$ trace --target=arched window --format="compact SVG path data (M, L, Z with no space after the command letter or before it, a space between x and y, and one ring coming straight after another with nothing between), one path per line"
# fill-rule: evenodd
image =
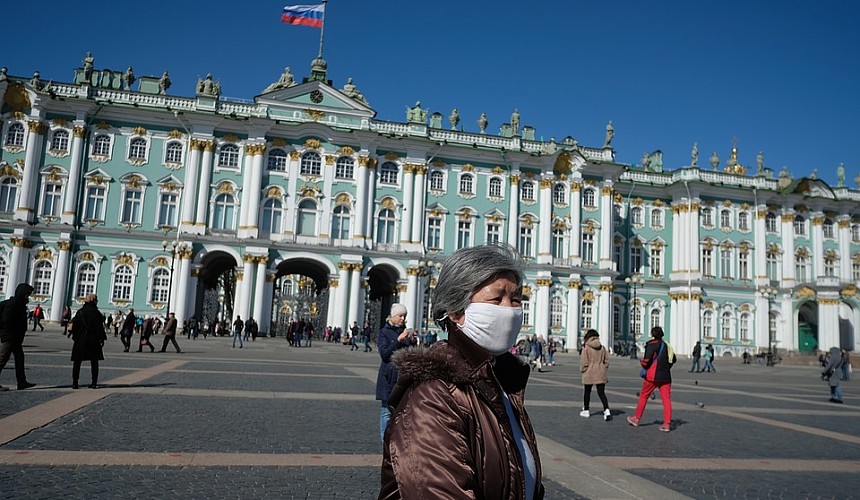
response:
M720 211L720 227L724 229L731 229L731 210L725 209Z
M218 166L222 168L230 168L237 169L239 166L239 147L234 144L225 144L220 148L218 158Z
M564 303L561 297L557 296L552 296L550 304L550 327L555 328L560 328L564 326Z
M465 173L461 175L459 182L459 189L460 193L469 194L474 194L474 178L472 174Z
M40 214L42 216L56 217L60 215L62 192L62 185L58 182L46 181L43 185L42 208Z
M707 310L703 313L702 320L702 330L703 338L708 339L713 339L713 324L714 318L713 311Z
M25 138L25 132L23 124L19 123L13 123L7 130L5 145L15 147L23 147Z
M381 165L379 175L380 183L385 184L396 185L398 182L398 175L399 169L396 163L392 162L386 162Z
M772 212L768 212L765 217L766 232L773 233L778 232L777 215Z
M713 209L709 207L705 207L701 209L701 222L704 227L713 227L714 223L713 218Z
M77 278L77 284L75 294L76 298L81 299L89 294L95 293L97 276L95 264L89 262L85 262L78 267Z
M742 341L750 341L750 315L747 313L741 313L739 320L739 329L740 337Z
M632 208L631 213L631 224L635 226L644 226L644 209L638 206Z
M553 202L557 204L565 204L567 203L566 199L567 187L562 183L555 183L553 187Z
M531 181L523 181L521 187L521 196L522 200L527 201L535 201L534 183Z
M273 148L268 153L267 167L269 171L274 171L283 172L287 170L288 155L282 148Z
M14 212L16 203L18 182L14 177L5 177L0 183L0 212Z
M394 243L395 233L395 222L396 222L394 210L386 208L379 211L378 216L377 239L375 240L379 243L389 244Z
M302 154L300 166L300 174L310 176L319 176L321 173L321 157L318 153L311 151Z
M502 197L502 181L499 177L494 177L489 180L489 197L500 198Z
M335 173L335 177L339 179L354 179L354 158L347 156L342 156L337 159Z
M171 163L178 164L182 162L183 146L182 142L176 141L172 141L167 144L165 151L165 163Z
M832 219L826 218L823 223L822 226L823 237L831 239L835 237L834 234L834 223Z
M721 336L723 340L732 340L733 337L732 332L732 314L728 311L724 311L721 316Z
M114 272L114 283L112 291L112 301L130 301L132 297L132 293L134 277L134 272L131 266L123 264L124 265L117 266Z
M582 203L584 207L589 208L596 208L596 193L595 189L591 188L587 188L582 191Z
M106 134L96 134L93 140L92 155L95 156L102 156L106 157L110 155L111 137Z
M651 208L651 228L659 229L663 227L663 210L660 208Z
M749 217L749 213L745 211L741 211L738 215L738 229L741 231L750 231Z
M40 260L35 264L34 271L34 289L33 294L39 296L49 296L51 293L51 287L53 280L53 267L51 262L47 260Z
M129 145L128 155L128 159L131 160L141 161L146 159L147 141L145 138L139 137L135 137L130 140Z
M333 239L347 240L350 236L350 211L348 206L344 205L337 205L333 211L331 235Z
M430 189L436 191L444 191L444 176L443 172L437 170L430 173Z
M313 236L317 235L316 223L317 211L317 205L313 200L305 199L300 202L298 208L297 234L303 236Z
M590 300L582 300L581 317L581 330L587 330L593 328L593 302Z
M837 270L839 266L839 258L835 251L831 250L825 251L824 260L824 275L829 277L833 277L837 275Z
M217 196L214 201L214 205L212 215L212 222L211 226L213 230L233 230L235 214L235 199L232 194L226 193L222 193Z
M806 236L806 220L801 215L797 215L794 219L793 225L795 234L797 236Z
M661 321L662 315L660 308L653 308L650 313L650 323L649 328L658 327L656 326L662 327L662 319Z
M808 252L804 249L799 249L795 254L795 278L801 283L809 281L809 259Z
M169 270L162 267L156 269L152 274L150 302L154 304L166 304L168 300L169 290Z
M282 231L283 205L280 199L270 198L265 200L262 206L262 212L260 228L262 234L267 235L278 234Z
M68 151L69 147L69 132L63 129L59 129L54 131L52 135L50 148L52 151L63 152Z

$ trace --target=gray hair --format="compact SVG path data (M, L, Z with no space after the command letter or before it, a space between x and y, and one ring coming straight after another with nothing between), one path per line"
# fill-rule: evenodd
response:
M447 259L441 269L433 295L432 315L437 325L445 331L449 331L448 313L461 313L469 305L472 296L480 286L497 277L511 273L515 275L517 287L521 289L524 279L524 262L518 251L509 245L503 244L488 244L461 249L455 252Z

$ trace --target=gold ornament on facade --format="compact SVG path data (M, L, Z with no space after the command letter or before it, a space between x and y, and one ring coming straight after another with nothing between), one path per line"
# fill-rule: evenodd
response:
M351 156L355 154L355 150L352 147L348 146L343 146L337 151L342 155Z
M840 291L840 295L844 297L853 297L857 296L857 287L854 285L847 285Z
M535 280L535 282L538 287L548 287L552 286L552 279L550 278L539 278Z
M572 161L568 152L562 151L558 156L555 161L553 167L553 171L554 175L559 176L565 176L570 174Z
M259 264L266 265L269 259L269 257L264 255L265 256L258 256L256 259L256 263Z
M73 133L74 137L79 138L84 138L86 135L86 127L82 126L75 126L73 129Z
M807 248L803 247L804 248L799 248L795 253L796 256L801 257L808 257L809 255L809 251Z
M335 289L339 287L339 279L335 278L331 278L328 280L328 284L329 288Z
M137 126L132 129L132 133L135 135L139 136L143 136L147 134L147 129L141 126Z
M493 174L500 175L503 173L504 173L504 169L501 167L497 165L493 167L492 172Z
M524 284L522 288L522 295L526 296L530 296L532 291L531 288L531 286L527 284Z
M191 247L187 247L186 249L180 250L178 256L179 254L180 259L186 260L190 260L193 256L194 253L192 248Z
M235 143L239 142L239 138L236 134L230 133L226 133L222 138L223 141L231 143Z
M414 268L410 267L406 269L406 272L408 276L418 276L420 272L421 271L417 268Z
M604 187L601 190L602 195L606 196L607 195L612 195L613 191L613 188L608 186Z
M385 159L389 161L398 161L400 158L395 152L389 151L384 156Z
M51 121L51 122L53 126L57 127L68 128L69 124L70 123L66 120L62 118L56 118Z
M251 254L244 254L242 258L244 263L254 263L256 258L257 257Z
M281 188L280 188L276 186L271 186L273 187L269 187L266 193L266 197L269 198L280 198L282 195Z
M71 247L71 242L69 241L58 241L57 244L58 248L62 251L69 251Z
M462 171L467 172L472 172L476 169L475 168L472 164L468 163L467 163L462 166Z
M570 191L572 192L576 192L581 190L582 188L582 184L583 183L574 181L570 183Z
M192 268L190 272L190 276L194 278L198 278L200 274L200 269L198 268Z
M636 206L640 206L644 204L644 200L640 197L636 197L632 202L633 205Z
M426 174L428 167L424 165L421 165L416 167L416 175L422 176Z
M814 226L818 226L822 225L825 220L825 216L816 216L812 217L812 223Z
M408 288L408 285L406 284L398 284L397 287L396 287L398 291L402 293L406 293Z
M837 298L818 298L816 302L820 305L836 305L840 304L841 301Z
M94 254L91 252L87 251L82 253L81 253L78 258L81 261L94 261Z
M248 144L243 147L245 155L252 156L255 154L256 149L255 145Z
M7 89L4 98L4 102L9 108L15 112L15 118L21 120L23 119L23 115L22 111L27 110L29 111L32 105L27 91L21 83L13 83Z
M155 258L153 263L157 266L166 266L168 265L168 261L166 257L162 256Z
M316 197L318 192L315 188L311 187L305 187L301 192L301 196L305 198L312 198Z
M660 249L664 247L664 243L662 241L656 240L650 244L651 248L656 249Z
M842 219L837 222L839 229L846 229L850 227L851 223L852 222L848 219Z
M553 179L541 179L539 183L540 188L543 189L549 189L553 187L554 181Z
M234 193L234 188L231 182L222 182L218 187L217 189L218 193Z
M324 112L319 110L308 108L304 110L307 116L311 119L315 121L319 121L320 120L325 116Z
M200 149L201 149L206 152L214 152L216 148L216 142L213 140L209 140L207 141L200 141Z
M182 137L182 133L180 130L176 129L172 129L168 134L168 138L169 137L173 139L178 139Z
M522 219L522 222L524 226L530 228L532 227L534 222L533 218L530 214L526 214Z
M244 272L242 271L237 271L235 274L235 280L238 281L243 281L244 279Z
M105 183L105 180L103 176L99 175L94 175L96 176L91 177L90 180L91 183L99 186Z
M112 126L107 122L103 120L96 125L96 129L101 130L108 130L112 128Z
M733 204L731 200L730 200L727 199L722 202L722 206L725 207L731 207Z
M361 272L363 268L363 264L361 263L353 263L351 267L351 271L356 272Z
M809 211L809 207L804 204L800 203L802 204L798 204L793 207L795 212L807 212Z
M814 298L816 294L815 290L807 286L799 287L795 292L795 297L799 299L803 299Z
M295 161L299 160L300 156L299 152L294 150L293 150L289 152L289 155L291 160Z
M286 140L282 138L274 138L270 140L272 147L276 147L279 148L284 147L288 144Z
M351 200L350 199L349 195L345 193L341 193L336 197L335 202L337 204L349 204Z
M17 169L7 164L0 167L0 177L12 177L20 180L20 175Z
M661 208L659 207L663 207L667 204L665 202L659 199L657 199L652 202L652 205L655 207Z
M710 240L708 240L704 242L702 246L704 249L709 250L713 249L713 242Z
M116 260L115 263L115 267L118 267L122 265L130 265L130 266L134 264L134 260L132 256L123 252Z
M780 247L775 243L773 243L769 245L768 250L768 254L777 254L777 255L782 253Z
M739 310L743 312L746 312L750 311L750 307L748 304L744 304L740 306Z
M585 227L583 228L583 232L591 234L595 233L595 224L593 220L589 220L585 223Z
M138 189L140 187L141 177L135 174L128 177L127 182L128 186L132 188Z
M794 213L788 212L789 213L784 213L780 215L781 221L784 222L791 222L795 219L795 215Z
M28 126L29 132L34 133L40 135L44 135L48 129L48 126L44 123L40 121L29 121Z
M446 166L446 163L441 159L437 159L432 162L433 167L442 168Z
M568 281L567 286L570 289L580 289L583 283L579 280L572 280Z
M170 192L175 192L177 189L177 185L173 182L168 182L163 185L163 189Z
M435 209L432 209L431 213L433 217L439 217L442 215L442 211L438 208L433 208Z
M315 138L307 138L304 144L305 148L314 149L319 149L321 144L320 140Z
M612 284L600 284L598 287L600 292L612 292L614 289L614 285Z
M337 266L339 270L345 271L349 271L351 267L351 263L345 262L338 262Z
M732 243L733 242L725 241L721 246L722 249L725 250L730 250L734 247Z
M36 252L35 259L38 260L52 260L52 251L46 247L42 247Z
M581 299L583 301L593 301L595 297L595 295L593 291L592 290L588 290L583 293L583 295Z
M391 198L387 198L383 200L381 204L382 208L391 209L397 208L396 207L396 202Z
M510 175L510 181L511 185L518 185L520 180L520 176L516 175L512 175L511 177Z

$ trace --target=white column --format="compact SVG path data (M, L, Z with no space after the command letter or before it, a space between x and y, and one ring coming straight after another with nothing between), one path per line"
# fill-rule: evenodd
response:
M189 294L190 268L192 251L189 249L178 250L178 255L175 262L176 266L174 270L174 280L177 284L177 293L171 298L174 305L170 310L175 313L179 327L188 317L187 311L188 295Z
M265 280L264 295L264 304L267 304L263 311L262 315L258 320L260 332L263 332L270 336L272 327L271 325L274 285L276 274L267 271L264 280Z
M242 189L249 189L248 199L249 203L247 210L247 236L254 238L258 236L259 217L263 170L263 164L265 147L264 143L253 146L254 150L251 163L251 182ZM324 220L328 220L327 216Z
M754 249L752 253L753 262L750 264L754 267L751 270L757 286L768 285L767 280L760 279L766 275L766 251L767 247L766 236L766 227L767 205L761 205L756 208L757 212L755 222L754 233Z
M843 218L837 221L838 238L840 262L840 267L838 271L841 283L849 283L853 282L851 270L851 258L850 245L851 239L850 228L851 218Z
M336 313L334 316L333 324L330 326L340 327L347 331L347 325L345 323L347 316L349 305L348 295L349 289L349 273L351 269L351 263L343 262L338 262L339 274L339 281L337 289L337 297L334 305Z
M365 218L364 226L365 240L365 245L368 249L373 247L373 221L375 214L375 203L374 199L375 195L376 179L376 160L368 161L367 175L368 177L368 186L365 204L366 210L358 215Z
M336 308L337 302L337 294L339 287L339 283L337 278L332 278L330 277L328 281L329 292L328 297L328 305L326 323L327 326L337 326L336 320L337 312Z
M243 173L241 203L239 218L239 233L240 237L244 237L245 231L248 226L248 222L250 218L250 197L254 194L251 189L253 172L252 164L256 149L255 145L248 144L244 146L244 154L242 171ZM246 319L243 315L243 320Z
M787 293L782 296L780 310L781 316L777 326L777 332L776 336L779 341L778 347L793 351L798 351L798 337L796 320L797 316L793 308L793 298L791 293Z
M211 140L202 142L203 151L202 160L200 167L200 179L197 194L197 200L195 220L195 225L201 225L206 226L208 223L208 214L210 190L215 145L214 140Z
M83 139L86 134L86 129L83 121L76 121L73 131L73 137L71 149L71 162L69 173L68 182L65 189L63 212L61 218L62 224L75 225L77 217L78 194L79 196L83 159Z
M286 201L285 207L284 224L284 233L289 241L293 241L296 226L297 212L297 203L295 195L290 195ZM297 193L297 180L299 176L299 156L297 151L291 151L288 163L289 177L287 181L287 193Z
M781 215L782 225L782 246L783 250L782 259L782 287L793 287L795 283L795 264L794 260L795 248L795 238L793 222L795 215L792 211L786 211ZM763 277L767 277L766 267L760 270ZM766 260L767 247L760 250L765 251L765 262ZM814 272L818 270L813 266L813 278Z
M400 243L411 243L411 235L412 219L413 216L412 211L416 209L414 205L414 171L416 166L411 164L405 164L403 167L403 216L401 217L400 238Z
M262 320L267 304L272 305L265 300L266 278L268 256L260 256L256 258L256 275L254 296L253 317L258 323L258 326L262 326Z
M549 178L540 179L539 187L540 185L539 212L540 222L538 235L537 254L537 264L547 264L552 262L551 247L552 213L552 193L553 179ZM546 337L545 331L538 334Z
M613 218L614 213L612 195L613 197L613 189L611 181L606 181L604 186L601 191L601 227L599 233L599 268L608 270L613 268L612 253L612 236L614 231Z
M839 305L840 301L838 292L830 292L818 294L818 317L819 319L818 332L819 350L828 350L832 347L840 347L839 312Z
M413 204L411 241L416 243L423 242L423 230L424 214L426 207L426 179L425 175L427 170L427 166L419 165L415 167L415 181L414 186L415 198Z
M507 243L513 247L518 248L519 214L519 186L520 178L519 171L512 171L510 178L509 205L508 216Z
M683 355L688 354L686 349L684 349L681 340L682 337L688 337L693 331L684 335L685 330L682 325L684 324L684 313L682 309L685 305L680 298L681 294L670 294L670 310L668 327L669 339L668 339L679 358ZM678 335L674 335L674 332L678 332Z
M189 159L185 167L185 173L184 186L182 196L182 212L180 228L184 232L194 232L193 228L195 220L195 206L198 187L198 174L200 166L200 153L204 146L205 142L195 139L190 139Z
M755 328L754 339L756 350L757 351L763 348L767 348L769 344L769 324L770 302L768 298L763 295L758 291L756 291L755 298Z
M671 205L672 217L672 238L671 242L672 256L671 262L667 263L668 270L673 279L677 279L682 272L689 273L691 268L688 261L688 256L686 250L687 244L696 245L695 241L684 238L684 232L686 227L684 215L687 211L686 202ZM629 219L626 224L630 223ZM629 235L632 236L631 230ZM683 246L680 242L684 242Z
M66 296L69 280L69 266L71 241L59 241L58 246L60 250L57 262L57 269L54 277L52 289L52 302L49 320L53 322L59 322L62 318L62 313L66 300Z
M29 132L25 156L25 160L19 198L19 202L15 212L14 219L29 222L35 220L35 208L36 192L38 185L39 169L40 171L39 157L42 146L42 139L47 129L47 125L39 121L28 121Z
M10 263L7 269L7 279L6 292L7 298L13 298L17 285L26 280L28 266L26 261L27 253L24 249L32 247L32 242L24 238L16 237L12 237L11 241L13 245L11 256Z
M256 257L246 253L243 257L244 262L243 267L243 279L241 282L241 292L242 300L240 304L241 306L236 313L240 315L243 320L247 320L250 316L252 308L252 296L255 278L254 268Z
M418 286L418 278L419 268L409 267L407 269L407 283L406 300L403 304L407 307L409 317L413 320L409 323L416 328L420 328L421 323L419 314L419 309L417 306L417 300L418 294L417 290Z
M537 335L547 339L549 332L549 307L550 303L549 296L549 289L552 284L552 277L540 277L535 282L538 288L535 302L532 313L535 319L534 322L535 327L534 331Z
M580 306L581 308L580 295L581 281L576 277L572 276L567 285L568 289L567 304L568 308L566 345L568 349L575 349L577 340L579 338L580 324Z
M366 216L368 208L367 200L368 182L368 171L367 164L369 160L366 156L361 156L358 161L356 198L354 223L353 226L353 239L363 245L366 234Z
M611 299L613 287L612 283L607 282L599 284L599 289L597 313L597 329L600 335L601 342L611 353L614 346L613 334L611 326L611 320L612 312Z
M810 218L812 235L812 247L813 271L813 280L820 276L825 276L824 263L823 232L822 224L825 218L823 214L815 214ZM793 268L794 258L793 254L783 256L784 261L790 261ZM838 331L838 321L837 323L837 333ZM834 345L838 346L838 342Z
M349 294L349 306L346 327L351 327L354 321L360 321L362 317L363 298L360 292L361 288L361 275L362 263L353 263L350 268L351 272Z
M581 194L582 184L578 180L570 183L571 194L570 217L571 224L570 241L570 250L569 254L571 259L572 265L581 265L581 234L582 230L581 209Z
M407 307L408 320L407 318L408 328L414 328L416 322L414 316L413 318L414 311L410 310L409 309L408 299L407 294L408 288L408 284L398 280L397 289L398 295L397 302Z

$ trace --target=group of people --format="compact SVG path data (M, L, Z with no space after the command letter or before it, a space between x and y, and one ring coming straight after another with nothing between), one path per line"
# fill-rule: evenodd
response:
M287 328L286 339L292 347L302 347L303 340L306 341L307 347L311 347L314 334L314 326L310 319L300 318L301 319L291 321Z
M238 340L239 344L239 348L244 348L244 342L250 340L255 342L259 332L259 324L251 317L244 321L241 318L238 314L232 325L233 338L232 341L232 348L235 348Z
M713 364L715 357L715 352L712 344L708 344L705 348L703 354L702 350L701 341L697 341L692 352L692 366L689 372L694 372L699 373L704 371L709 373L712 372L716 373L716 370ZM703 357L704 359L704 365L702 368L701 363Z
M359 328L357 321L354 321L349 332L349 339L350 351L356 350L360 349L359 344L363 344L364 348L364 352L372 352L373 350L370 345L371 337L371 329L369 323L365 321L363 328Z

